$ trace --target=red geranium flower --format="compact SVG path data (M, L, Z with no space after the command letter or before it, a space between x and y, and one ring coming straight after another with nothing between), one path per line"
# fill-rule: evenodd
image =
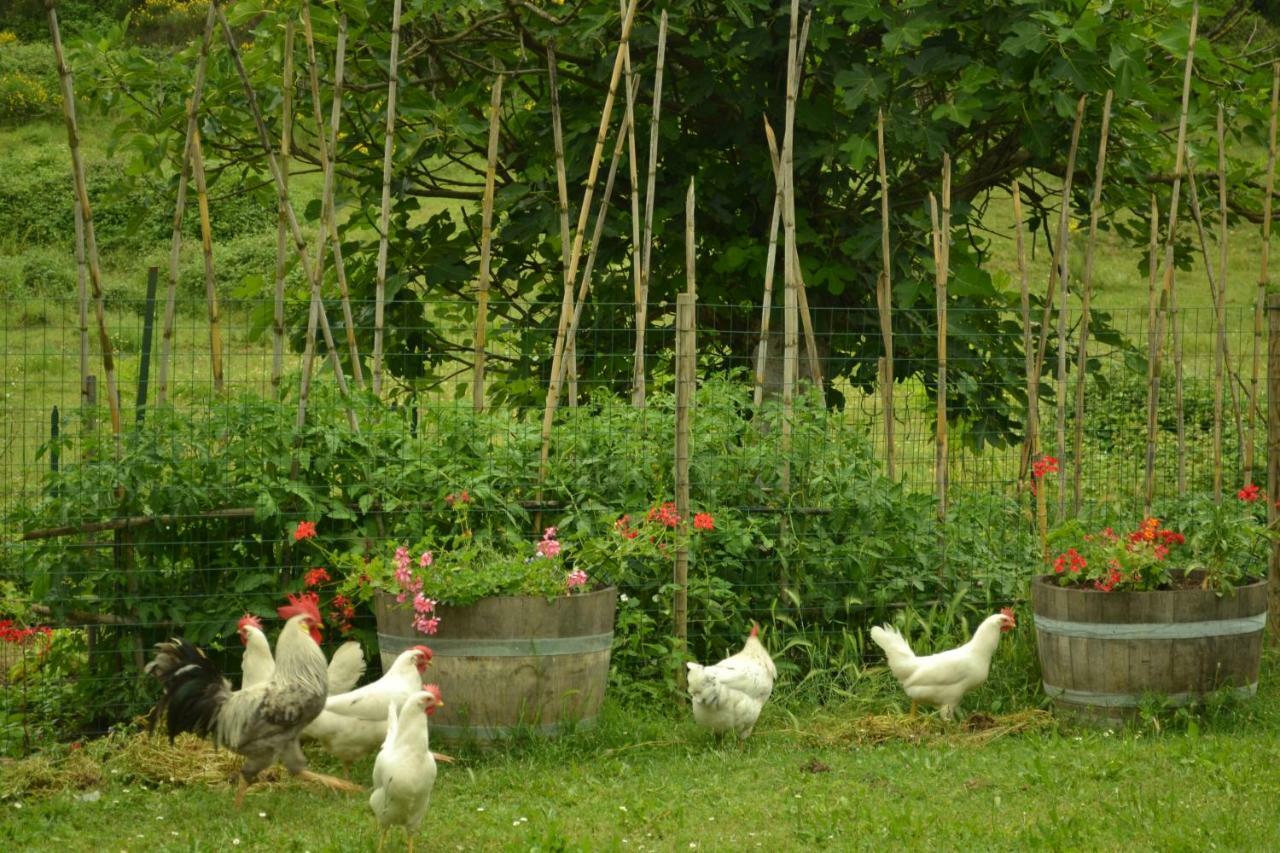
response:
M701 512L694 515L693 524L694 528L698 530L710 531L715 529L713 517L709 513Z
M1252 503L1258 500L1260 496L1260 487L1256 484L1249 483L1237 492L1237 498L1247 503Z
M331 580L330 576L326 569L321 567L316 567L307 572L304 579L305 586L309 588Z
M294 533L294 540L299 541L312 538L316 536L316 522L300 521Z

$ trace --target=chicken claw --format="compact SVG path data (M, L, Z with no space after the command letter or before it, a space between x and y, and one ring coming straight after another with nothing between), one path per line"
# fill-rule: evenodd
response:
M364 790L361 786L346 780L304 769L295 775L301 780L319 784L335 792L357 793Z
M441 753L433 752L432 753L434 760L440 763L452 764L456 763L456 759L450 756Z

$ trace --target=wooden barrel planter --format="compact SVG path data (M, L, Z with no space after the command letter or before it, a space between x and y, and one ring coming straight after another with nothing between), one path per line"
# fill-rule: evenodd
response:
M1239 587L1225 597L1199 588L1146 592L1105 592L1058 586L1052 576L1041 576L1032 583L1032 597L1038 650L1044 688L1059 710L1101 722L1122 720L1133 715L1145 697L1157 695L1178 706L1193 701L1226 686L1247 697L1256 694L1267 611L1267 582L1263 580Z
M618 590L611 587L588 593L547 599L539 597L492 597L464 607L439 606L440 632L428 638L413 629L410 608L396 603L394 595L379 593L375 600L380 657L386 669L403 650L424 643L435 653L426 678L439 684L446 704L431 719L432 741L492 741L523 731L555 736L568 725L592 725L599 714L607 684Z

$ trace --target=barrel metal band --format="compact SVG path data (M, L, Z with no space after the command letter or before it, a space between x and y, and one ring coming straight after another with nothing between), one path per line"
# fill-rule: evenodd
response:
M435 656L446 657L541 657L610 651L613 639L612 633L571 637L547 638L475 639L409 637L395 636L379 633L378 638L381 651L396 654L420 644L428 645Z
M1076 705L1100 707L1138 707L1145 697L1141 694L1100 693L1066 689L1043 682L1045 693L1051 698ZM1187 693L1163 694L1155 692L1148 695L1157 696L1171 705L1180 706L1201 698L1201 694ZM1247 686L1232 689L1232 693L1239 698L1252 698L1257 692L1258 685L1256 681Z
M1046 633L1061 636L1092 639L1131 640L1163 640L1203 638L1254 633L1265 630L1267 617L1265 612L1254 616L1210 621L1159 623L1090 623L1058 620L1038 615L1034 617L1035 626Z

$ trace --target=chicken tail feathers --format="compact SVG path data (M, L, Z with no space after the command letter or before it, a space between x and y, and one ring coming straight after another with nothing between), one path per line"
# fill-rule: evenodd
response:
M882 626L875 626L870 629L870 638L885 652L890 669L897 674L900 667L914 659L915 655L906 640L896 628L886 624Z
M170 641L157 644L155 657L145 668L145 672L161 681L164 691L151 715L149 729L153 730L160 716L166 716L167 733L171 742L180 733L191 732L204 738L211 732L219 711L231 693L230 686L218 667L202 650L179 637Z

